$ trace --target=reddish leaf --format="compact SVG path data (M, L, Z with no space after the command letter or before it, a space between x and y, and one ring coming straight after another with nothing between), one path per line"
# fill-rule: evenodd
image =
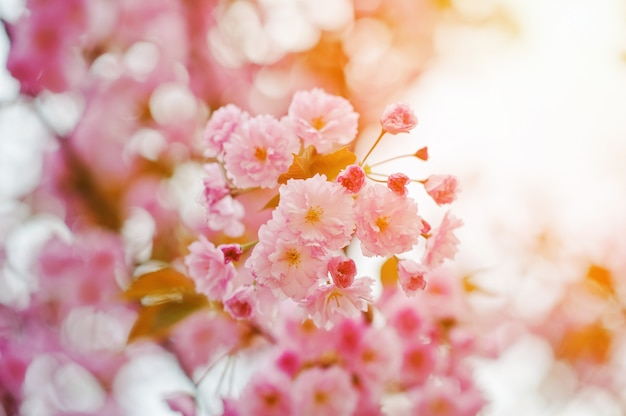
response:
M318 154L314 146L308 146L298 155L294 154L294 160L288 171L279 177L278 182L282 184L286 183L290 179L304 179L309 178L317 174L325 174L328 180L333 180L338 176L339 172L349 165L355 163L356 159L356 154L344 147L334 152L327 154Z
M381 267L380 276L381 282L383 286L383 289L389 289L397 287L398 277L398 261L396 257L392 256L384 262Z
M180 301L175 301L162 303L146 306L141 309L128 337L128 343L133 342L140 338L150 338L158 340L167 336L174 325L193 313L209 305L208 299L203 295L192 293L186 293L181 296Z
M195 285L193 281L185 275L170 267L166 267L140 276L127 288L123 295L124 299L146 303L158 303L164 301L180 299L182 294L195 293Z

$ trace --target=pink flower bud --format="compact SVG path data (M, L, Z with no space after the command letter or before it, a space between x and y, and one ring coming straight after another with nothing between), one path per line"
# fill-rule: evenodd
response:
M456 195L459 190L459 186L457 178L451 175L431 175L424 183L425 190L433 199L438 205L448 204L452 202L456 199Z
M246 319L251 317L253 312L253 306L255 302L255 294L254 287L250 285L244 285L236 289L224 302L224 309L228 312L235 318L240 319Z
M409 259L400 260L398 264L398 276L401 287L408 296L411 296L417 293L417 291L424 290L427 284L425 276L429 269L421 264Z
M328 269L336 286L340 288L346 288L351 286L354 280L356 273L356 264L353 260L344 256L335 256L328 262Z
M355 164L354 164L347 167L338 175L337 180L341 185L345 187L348 191L352 193L358 193L363 186L365 182L365 173L361 167Z
M223 244L217 247L224 253L224 263L227 264L231 262L235 262L238 261L243 253L242 247L238 244Z
M396 173L389 176L387 183L388 188L398 195L405 196L408 194L408 189L407 191L406 185L410 182L410 178L402 173Z
M413 129L417 125L418 121L413 111L409 105L402 103L394 103L396 104L391 104L386 107L382 115L380 120L383 130L391 134L406 133Z

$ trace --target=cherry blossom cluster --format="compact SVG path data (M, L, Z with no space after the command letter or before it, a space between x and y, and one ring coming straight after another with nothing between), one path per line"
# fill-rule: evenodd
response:
M271 291L277 301L291 299L320 327L331 327L336 319L359 316L373 301L374 278L359 276L355 261L346 255L349 247L358 240L363 256L388 258L410 252L423 237L427 243L420 262L408 256L398 263L399 283L409 296L425 287L427 274L455 255L457 241L453 231L462 223L450 213L446 214L440 226L435 230L419 216L417 201L408 195L407 185L412 179L401 173L390 174L385 184L367 178L370 167L362 161L342 167L336 177L330 177L328 172L309 172L308 178L285 177L291 165L301 163L299 155L315 153L320 159L344 150L357 136L358 115L347 100L318 89L296 93L286 115L280 119L267 115L252 116L232 105L216 110L205 129L206 156L213 160L204 167L207 173L202 199L209 227L234 237L242 235L244 227L239 221L247 214L234 195L255 188L278 189L278 202L269 219L258 228L258 241L251 242L251 252L242 266L234 266L244 250L227 245L216 246L204 237L192 244L185 262L199 290L211 299L219 301L237 318L249 318L257 309L255 295L258 290ZM387 134L407 133L417 125L417 119L407 104L388 105L381 118L381 133L375 145ZM434 175L421 181L427 193L440 205L454 201L458 188L457 179L450 175ZM331 158L328 163L338 163Z
M256 345L255 350L265 355L258 370L241 392L224 398L222 413L229 415L305 414L316 415L392 414L396 411L423 414L475 415L485 402L473 382L468 357L493 353L493 347L476 339L476 330L465 322L471 313L464 303L462 285L442 264L456 255L458 241L453 232L463 223L448 212L435 230L419 215L417 201L409 195L408 184L417 182L439 206L453 201L460 186L452 175L433 175L425 179L412 179L398 171L381 182L366 162L371 150L361 160L333 157L344 152L357 135L358 115L347 100L318 89L296 93L286 115L279 119L266 115L252 116L231 104L214 112L203 135L207 146L204 185L201 200L210 229L233 240L249 235L244 222L247 207L237 201L240 196L261 190L266 198L276 191L269 218L258 225L254 240L244 243L225 242L217 245L204 235L190 245L184 262L197 291L212 299L227 316L199 313L177 325L171 339L192 378L198 379L198 369L213 366L221 354L241 353L242 345ZM418 123L410 106L400 103L388 106L381 117L381 132L374 146L387 134L409 133ZM356 260L347 254L358 249L363 256L386 259L379 278L361 274ZM176 409L193 408L197 398L184 393L168 402ZM428 159L426 147L411 154L420 164ZM420 258L414 250L422 238L426 242ZM201 334L209 331L223 335L206 340ZM244 335L232 322L247 323ZM332 165L315 168L311 158ZM185 348L194 344L191 361Z

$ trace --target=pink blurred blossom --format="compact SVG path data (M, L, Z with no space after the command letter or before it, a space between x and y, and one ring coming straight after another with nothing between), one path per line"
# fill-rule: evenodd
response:
M456 196L460 189L458 181L456 177L451 175L430 175L424 183L425 189L428 193L438 205L451 204L456 198Z
M416 293L425 289L427 284L425 276L428 273L429 269L413 260L409 259L402 259L398 261L398 276L400 285L407 296L414 296Z
M447 259L454 259L458 249L459 241L453 232L458 228L463 225L463 222L447 211L439 227L433 231L432 235L427 239L425 251L422 258L422 263L427 267L432 269L442 264Z
M251 285L242 285L224 298L224 309L235 318L240 319L249 319L254 314L256 307L255 308L256 299L255 288Z
M293 404L301 416L349 416L354 414L358 400L358 394L352 384L351 375L337 365L327 368L311 368L300 373L293 385Z
M256 374L244 389L241 394L245 399L239 401L239 416L289 416L294 414L294 409L302 409L292 404L291 391L291 380L284 372L271 368Z

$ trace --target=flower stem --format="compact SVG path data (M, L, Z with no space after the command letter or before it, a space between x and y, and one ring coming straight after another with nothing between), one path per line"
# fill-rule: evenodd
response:
M391 158L387 159L371 164L370 163L370 167L373 167L381 165L398 159L410 157L415 157L415 155L413 154L404 154L406 155L401 155L395 156Z
M383 129L379 135L375 142L369 150L368 152L359 164L359 166L363 166L363 165L366 160L370 155L374 149L378 144L386 132L384 129Z

